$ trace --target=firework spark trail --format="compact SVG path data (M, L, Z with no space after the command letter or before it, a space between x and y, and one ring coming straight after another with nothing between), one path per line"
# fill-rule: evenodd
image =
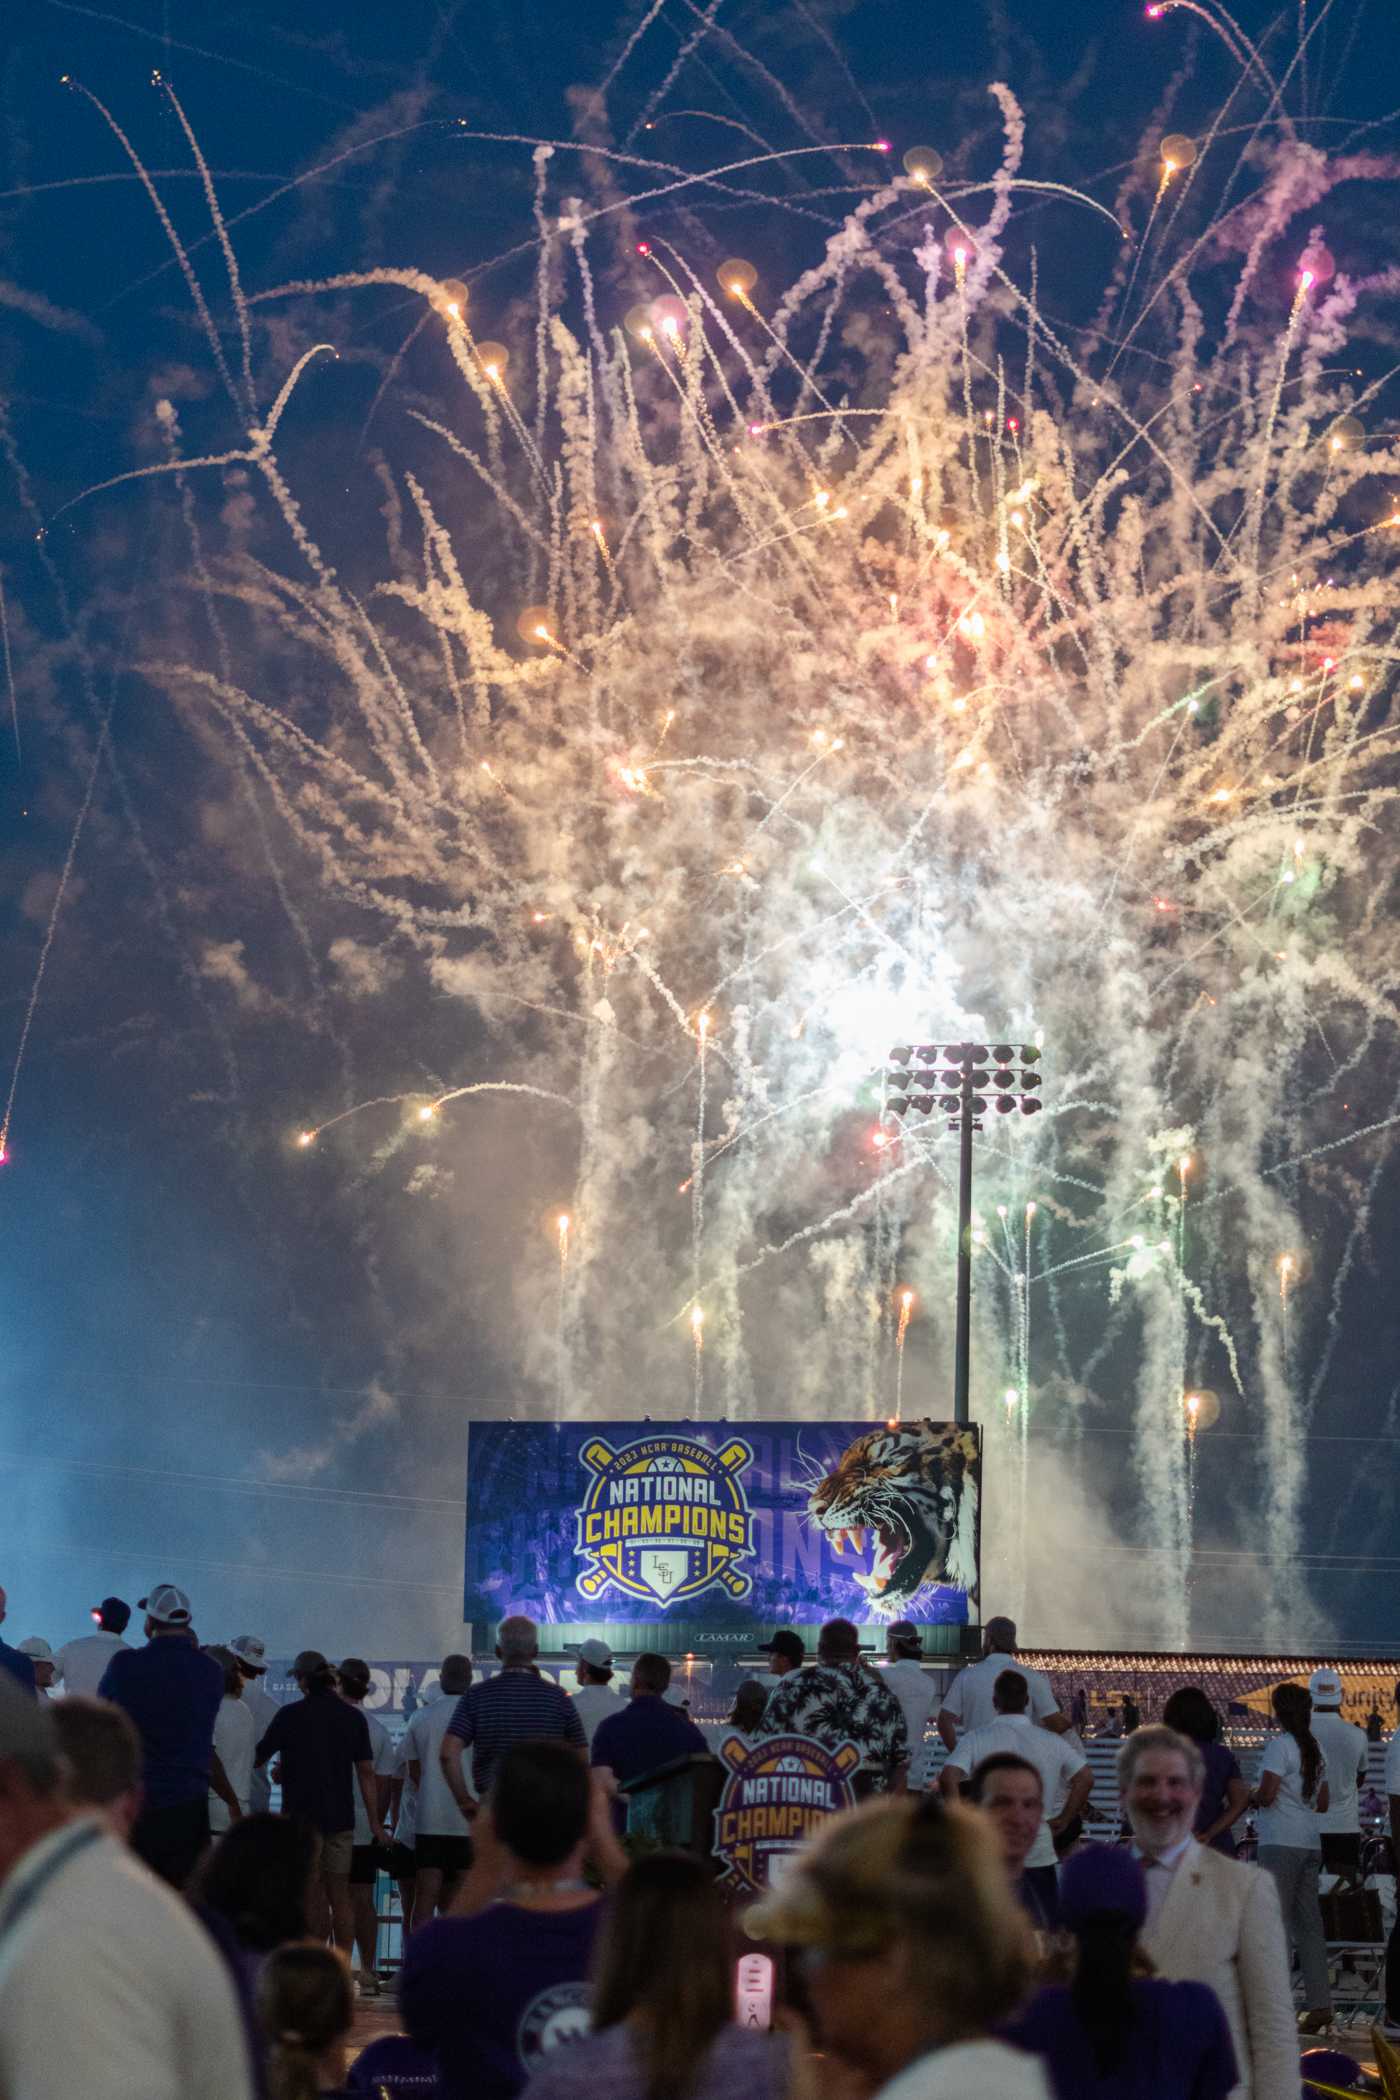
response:
M83 797L71 833L65 858L51 906L13 1060L9 1085L0 1122L0 1165L9 1158L9 1135L21 1072L60 915L84 826L91 808L99 770L107 748L112 717L117 698L116 688L103 716L89 767Z
M1200 1395L1193 1393L1185 1397L1187 1457L1186 1518L1187 1535L1184 1582L1188 1604L1188 1615L1193 1566L1199 1472Z
M562 1421L566 1411L569 1394L568 1303L568 1278L572 1219L569 1213L561 1212L556 1219L556 1234L558 1250L558 1288L556 1322L556 1349L557 1357L555 1399L556 1421Z
M1018 1491L1021 1514L1022 1541L1020 1550L1023 1587L1027 1562L1027 1546L1024 1535L1029 1495L1031 1389L1031 1294L1030 1285L1033 1222L1039 1208L1032 1200L1025 1205L1022 1258L1018 1281L1019 1399L1020 1420L1019 1485Z
M127 134L103 102L81 82L65 75L62 82L96 109L126 154L160 222L185 281L216 367L236 410L240 408L239 392L225 358L221 341L192 263L155 185ZM212 187L206 178L206 194L212 199ZM241 322L246 326L246 316L239 301ZM215 204L216 225L220 225Z
M906 1288L899 1295L899 1312L895 1346L896 1358L896 1385L894 1418L897 1424L903 1417L903 1404L905 1345L915 1299L914 1293Z
M988 1425L1027 1495L1031 1417L1051 1419L1032 1375L1032 1292L1045 1285L1058 1355L1129 1398L1144 1547L1182 1570L1194 1533L1198 1459L1180 1418L1188 1349L1228 1362L1241 1420L1257 1422L1280 1608L1298 1532L1300 1411L1280 1333L1276 1251L1308 1239L1277 1177L1391 1122L1329 1136L1330 1081L1299 1104L1282 1079L1321 1020L1359 1090L1393 1038L1397 970L1367 903L1396 796L1384 773L1394 540L1352 528L1396 463L1384 450L1324 459L1318 439L1356 399L1321 368L1343 319L1300 298L1273 341L1240 310L1241 353L1212 354L1190 327L1094 416L1051 414L1054 385L1092 401L1092 363L1018 291L1000 257L1024 142L1019 110L998 88L1006 149L985 226L928 197L964 254L937 266L926 225L900 230L909 185L880 182L778 301L716 296L669 243L653 258L686 320L629 342L584 256L588 225L794 156L767 154L697 174L608 153L646 187L555 221L545 141L535 141L537 301L529 322L543 383L510 394L482 376L471 330L422 271L366 271L276 287L249 302L393 285L419 301L466 383L451 410L415 413L490 502L519 574L495 579L461 495L399 468L424 530L421 576L347 591L275 459L278 405L245 453L286 521L310 576L282 593L250 571L229 587L252 654L275 619L279 679L166 669L177 704L207 703L259 752L270 803L332 898L376 914L437 990L520 1013L515 1072L435 1096L515 1089L569 1106L580 1132L571 1213L585 1229L559 1275L556 1332L538 1318L542 1274L523 1263L520 1376L584 1412L644 1370L667 1407L747 1413L873 1400L898 1273L919 1293L936 1377L951 1343L942 1278L952 1201L938 1150L914 1131L874 1152L871 1080L901 1038L1046 1040L1066 1084L1018 1143L982 1141L983 1199L1025 1211L1022 1233L977 1250L974 1377L983 1390L1014 1369L1017 1413ZM1376 663L1368 718L1324 675L1279 578L1306 575L1336 663ZM870 288L891 313L899 354L857 382L837 325ZM1208 1180L1187 1205L1147 1204L1186 1141ZM1022 396L996 334L999 312L1028 342ZM549 592L532 631L518 630L531 560ZM1205 427L1196 400L1227 388L1239 411ZM693 1370L676 1385L676 1333L689 1321ZM283 695L330 686L314 718ZM1164 1602L1164 1631L1185 1638L1185 1604ZM1132 324L1143 341L1161 284Z
M191 151L202 186L209 215L227 271L231 298L239 332L244 409L250 418L256 414L256 400L252 369L252 351L250 317L243 293L237 259L218 201L212 175L184 109L170 84L158 74L154 77L174 112Z
M258 756L240 723L229 725L249 758L241 777L266 866L283 913L297 940L311 989L317 1021L334 1046L340 1061L345 1101L353 1100L355 1092L353 1064L347 1042L336 1026L325 991L320 964L305 917L293 897L277 854L264 806L257 793ZM124 784L120 788L124 808L158 897L158 909L172 946L181 956L182 972L223 1055L232 1100L239 1099L239 1076L236 1054L223 1018L214 1011L197 970L192 967L177 938L155 869L143 844ZM206 560L193 489L187 481L177 475L182 516L196 580L214 644L223 684L232 684L232 663L227 633L218 608L216 588ZM180 429L174 405L162 399L156 412L169 458L178 459Z
M650 4L630 34L621 51L598 88L599 99L604 99L627 62L664 6L666 0L650 0Z
M692 1291L697 1300L701 1289L703 1268L705 1217L705 1137L707 1078L707 1051L709 1038L710 1018L708 1011L702 1011L697 1017L695 1027L697 1048L696 1131L692 1152L691 1193L692 1219Z
M680 45L665 77L648 95L640 113L633 123L624 143L630 147L655 111L660 105L694 51L708 34L721 0L709 0L709 5L698 25Z
M578 1114L577 1104L567 1096L523 1082L505 1081L481 1081L446 1089L418 1109L418 1119L429 1123L441 1108L456 1100L487 1094L506 1094L527 1096L559 1104ZM300 1132L297 1141L304 1148L316 1142L325 1132L374 1108L385 1106L399 1106L422 1098L420 1092L403 1092L375 1097L355 1104Z
M0 572L0 653L3 657L4 675L11 716L17 773L23 762L16 689L13 668L3 574Z
M352 119L359 114L356 105L318 91L293 78L285 78L266 68L227 54L171 38L168 33L168 20L160 30L149 28L122 15L78 4L76 0L49 0L49 4L60 11L118 28L126 35L160 42L167 60L171 48L224 68L245 73L289 93L310 99L338 112L344 118Z
M94 496L127 484L170 474L183 475L198 469L222 468L232 465L255 463L254 451L234 449L218 454L154 462L144 467L127 471L91 485L78 496L67 501L49 514L41 531L41 536L72 509Z
M195 1001L210 1020L211 1030L223 1051L230 1099L239 1099L238 1065L233 1046L210 1011L204 988L176 931L170 900L160 873L149 850L130 790L108 734L125 666L127 623L123 625L116 667L106 707L100 700L94 666L74 614L64 579L49 551L35 491L15 439L5 398L0 395L0 447L13 477L21 508L34 531L38 555L59 614L62 630L73 648L78 680L97 742L80 815L70 839L68 856L50 916L12 1071L0 1138L0 1165L5 1160L21 1068L58 919L58 912L96 781L100 757L105 746L120 804L138 857L149 881L159 923ZM139 541L143 560L149 547L149 522Z
M1029 1201L1025 1204L1021 1275L1023 1279L1021 1341L1021 1355L1023 1382L1029 1390L1030 1368L1031 1312L1030 1286L1033 1224L1038 1211L1037 1202Z
M1176 166L1170 159L1164 159L1160 178L1142 235L1134 245L1134 258L1121 299L1124 323L1129 321L1132 299L1141 267L1146 259L1159 210ZM1103 383L1107 385L1132 339L1130 330L1119 341L1103 375Z

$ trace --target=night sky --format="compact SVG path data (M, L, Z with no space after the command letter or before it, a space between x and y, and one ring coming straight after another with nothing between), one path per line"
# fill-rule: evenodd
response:
M451 1001L414 1014L408 1043L390 984L365 997L351 958L328 959L311 889L295 898L330 997L312 1001L293 916L272 910L253 822L221 766L214 731L194 732L138 667L192 636L184 526L173 489L141 483L87 499L36 541L32 509L46 521L92 484L159 458L154 403L175 403L188 452L242 442L157 216L119 142L65 73L105 103L149 170L190 249L230 347L225 285L186 140L150 76L158 66L176 88L216 180L247 289L390 262L471 281L474 315L519 321L531 275L531 148L470 138L489 130L566 142L602 123L587 103L647 10L588 0L412 0L387 8L129 0L123 11L30 0L0 33L0 384L8 420L0 478L0 554L16 690L18 744L0 699L0 851L6 927L0 997L0 1086L7 1086L64 857L91 778L93 789L19 1077L0 1195L0 1463L7 1479L0 1577L11 1596L7 1636L72 1637L92 1602L169 1578L189 1587L206 1638L253 1629L274 1644L424 1656L458 1633L465 1418L511 1411L511 1360L489 1315L496 1275L475 1233L506 1245L529 1230L553 1169L550 1130L502 1115L472 1126L472 1231L410 1222L368 1175L347 1186L342 1159L293 1161L286 1134L339 1099L458 1077L483 1049ZM1229 94L1239 69L1186 12L1152 23L1134 4L1033 0L733 0L653 104L704 9L669 0L609 91L611 137L694 169L749 150L738 124L775 146L932 143L970 170L995 157L988 79L1008 79L1029 113L1029 168L1110 202L1144 136L1198 128ZM1383 1176L1310 1441L1305 1514L1313 1591L1347 1644L1396 1644L1397 1220L1394 1172ZM429 351L392 362L417 322L417 302L385 291L300 309L262 308L255 353L262 400L317 331L341 352L306 384L283 455L350 581L373 571L377 458L414 456L403 410L432 395ZM1319 26L1287 89L1301 132L1324 150L1400 151L1400 46L1383 0L1315 0L1303 13ZM699 257L751 254L770 282L797 274L862 190L859 155L832 151L763 175L773 208L696 194L638 219ZM1012 245L1018 267L1035 248L1045 311L1082 314L1113 262L1113 230L1047 204L1020 213ZM1342 262L1397 263L1393 181L1367 206L1343 200L1326 227ZM1228 1431L1203 1488L1217 1548L1257 1545L1252 1512L1231 1498ZM1297 21L1243 0L1237 18L1284 69ZM277 560L228 484L204 515ZM610 311L640 297L616 248L599 258ZM1230 1623L1227 1568L1204 1633L1248 1647L1252 1628ZM1326 1347L1326 1277L1304 1311L1308 1363ZM1116 1432L1104 1413L1077 1462L1109 1466ZM1395 346L1378 323L1358 353L1383 369ZM1034 1615L1040 1638L1077 1639L1048 1606ZM110 712L110 737L93 774L94 725ZM1356 1163L1357 1196L1381 1153Z

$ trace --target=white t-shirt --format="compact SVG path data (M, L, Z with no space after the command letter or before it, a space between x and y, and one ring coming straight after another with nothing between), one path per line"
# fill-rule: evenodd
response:
M403 1778L393 1835L394 1841L410 1850L415 1846L418 1790L408 1769L407 1734L399 1740L395 1775Z
M127 1648L129 1644L118 1635L103 1630L77 1638L62 1646L54 1658L57 1678L64 1694L95 1696L106 1668L114 1654Z
M929 1755L925 1738L931 1716L938 1703L938 1695L931 1677L913 1658L904 1658L883 1664L884 1679L898 1700L905 1716L910 1756L908 1783L912 1788L921 1789L928 1784Z
M1057 1713L1058 1704L1048 1678L1041 1672L1021 1663L1011 1656L997 1653L967 1667L955 1678L941 1706L956 1721L960 1733L984 1727L996 1718L993 1696L996 1680L1007 1669L1015 1670L1029 1685L1029 1716L1034 1723Z
M398 1750L386 1726L375 1716L357 1707L365 1719L370 1738L372 1768L375 1776L392 1778L398 1769ZM354 1802L355 1814L352 1842L354 1846L367 1846L372 1842L369 1822L357 1775L354 1780Z
M610 1686L590 1684L578 1686L572 1693L573 1703L583 1727L587 1742L591 1746L596 1729L604 1719L623 1709L627 1702Z
M241 1702L254 1719L255 1743L259 1743L279 1710L279 1704L263 1687L262 1681L246 1680ZM271 1787L270 1763L254 1771L251 1784L249 1805L252 1812L266 1812L270 1809Z
M1056 1860L1053 1837L1048 1827L1049 1819L1059 1814L1066 1801L1070 1781L1087 1766L1086 1757L1055 1734L1035 1724L1025 1714L996 1716L990 1724L961 1736L944 1769L954 1769L968 1776L986 1756L1007 1751L1034 1765L1041 1775L1044 1799L1044 1819L1024 1864L1028 1867L1054 1866Z
M438 1692L413 1715L402 1742L403 1759L417 1761L422 1767L416 1797L415 1834L427 1836L466 1836L471 1826L456 1804L440 1764L440 1749L461 1695ZM472 1789L470 1756L463 1759L463 1774L469 1793Z
M1358 1771L1366 1768L1368 1747L1364 1729L1345 1720L1339 1712L1315 1709L1311 1718L1311 1728L1327 1763L1330 1808L1317 1819L1321 1833L1359 1833Z
M1270 1772L1279 1776L1280 1786L1272 1806L1257 1811L1257 1833L1259 1845L1274 1845L1317 1852L1320 1848L1320 1819L1312 1804L1302 1794L1302 1753L1293 1736L1283 1733L1272 1738L1266 1746L1259 1768L1260 1776ZM1313 1796L1314 1800L1327 1776L1325 1756Z
M1400 1796L1400 1727L1391 1734L1388 1744L1384 1767L1384 1785L1386 1793Z
M9 2100L70 2100L97 2095L110 2100L253 2100L247 2043L230 1976L213 1941L182 1902L94 1819L82 1818L52 1833L24 1855L0 1887L0 2092Z
M214 1729L213 1746L242 1809L248 1811L255 1752L258 1736L255 1722L242 1697L226 1697L221 1702ZM211 1789L209 1795L210 1832L217 1834L227 1831L231 1823L230 1812L223 1800Z
M983 2040L937 2050L919 2058L880 2090L875 2100L1051 2100L1051 2091L1039 2059L994 2040Z

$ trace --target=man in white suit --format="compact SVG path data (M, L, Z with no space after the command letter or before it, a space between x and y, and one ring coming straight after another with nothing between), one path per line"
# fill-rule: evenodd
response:
M1141 1939L1159 1974L1167 1979L1199 1981L1214 1989L1226 2012L1242 2077L1230 2100L1294 2100L1299 2082L1299 2050L1288 1955L1275 1883L1267 1873L1198 1844L1192 1833L1204 1777L1203 1761L1195 1743L1163 1726L1147 1726L1132 1733L1118 1756L1118 1773L1123 1803L1146 1875L1150 1913Z

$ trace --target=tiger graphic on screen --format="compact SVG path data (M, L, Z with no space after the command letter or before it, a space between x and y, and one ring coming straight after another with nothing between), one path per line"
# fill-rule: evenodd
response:
M810 1524L833 1539L837 1551L865 1551L868 1532L874 1535L870 1570L856 1572L854 1579L869 1598L876 1617L892 1619L902 1616L925 1584L944 1584L966 1591L972 1609L977 1603L980 1448L975 1429L925 1420L875 1428L850 1444L835 1465L811 1490L808 1507Z

